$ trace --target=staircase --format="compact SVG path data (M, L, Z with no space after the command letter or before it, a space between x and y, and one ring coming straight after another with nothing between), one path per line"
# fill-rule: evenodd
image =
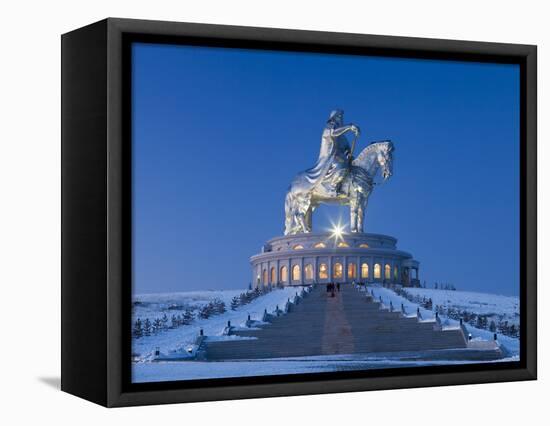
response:
M324 285L317 285L303 298L296 304L290 304L289 312L279 316L269 316L269 324L247 329L238 328L229 334L249 338L245 340L208 341L208 337L202 341L200 352L208 360L253 359L348 354L363 354L405 352L420 352L468 348L468 343L461 329L442 330L437 321L421 321L415 317L406 317L401 312L391 311L365 293L348 284L341 286L341 290L333 298Z

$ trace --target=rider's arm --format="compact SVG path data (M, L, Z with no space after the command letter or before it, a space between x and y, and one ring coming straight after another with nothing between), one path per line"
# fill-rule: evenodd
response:
M351 130L356 126L352 125L346 125L348 126L343 126L339 128L333 129L331 129L331 136L334 137L338 137L344 134L349 131L353 131Z

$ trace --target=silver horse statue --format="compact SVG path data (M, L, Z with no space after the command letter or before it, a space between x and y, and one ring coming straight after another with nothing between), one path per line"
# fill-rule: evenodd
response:
M350 205L350 231L356 233L363 233L363 221L369 197L375 185L375 179L378 174L382 175L384 181L390 178L393 172L393 157L394 147L391 141L372 142L354 159L353 150L360 132L359 127L353 124L343 125L343 110L335 110L330 115L322 135L320 155L316 165L300 173L293 180L285 197L285 235L312 232L312 213L320 203L344 205ZM346 137L347 132L356 134L351 145Z

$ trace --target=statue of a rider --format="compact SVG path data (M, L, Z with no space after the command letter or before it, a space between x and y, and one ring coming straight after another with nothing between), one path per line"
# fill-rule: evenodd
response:
M341 110L333 110L322 133L320 154L316 164L311 168L305 171L305 175L309 184L326 198L334 198L340 195L340 185L349 172L353 158L353 146L360 132L360 128L352 124L344 125L344 112ZM351 147L345 134L349 132L355 133L355 137Z

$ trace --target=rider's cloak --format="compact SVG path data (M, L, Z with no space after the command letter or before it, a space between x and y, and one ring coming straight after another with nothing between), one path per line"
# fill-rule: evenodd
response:
M348 169L349 165L348 154L351 149L348 141L346 137L342 135L338 136L334 135L334 128L328 125L324 130L322 135L320 152L316 164L303 172L309 187L301 189L308 191L316 186L325 185L329 186L333 185L344 172Z

